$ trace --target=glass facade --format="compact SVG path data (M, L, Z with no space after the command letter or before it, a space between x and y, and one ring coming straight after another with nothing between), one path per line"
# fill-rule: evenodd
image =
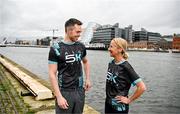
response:
M101 26L96 29L96 31L94 31L93 38L91 42L92 43L103 43L107 48L109 45L111 40L116 37L120 37L119 34L119 24L117 23L114 25L107 25Z

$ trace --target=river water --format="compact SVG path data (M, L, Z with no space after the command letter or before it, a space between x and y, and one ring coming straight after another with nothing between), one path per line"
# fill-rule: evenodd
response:
M166 114L180 114L180 54L174 53L168 53L146 52L128 52L130 57L129 60L130 64L134 67L135 71L138 73L145 83L147 87L147 91L137 100L130 105L130 114L160 114L158 113ZM105 83L107 67L108 63L112 58L109 57L108 51L88 50L88 58L90 62L91 66L91 75L92 87L90 91L86 93L86 103L102 113L104 112L105 87ZM38 75L45 80L49 81L48 74L48 56L49 48L39 48L17 47L0 47L0 53L8 57L29 70ZM130 94L134 93L135 87L131 87Z

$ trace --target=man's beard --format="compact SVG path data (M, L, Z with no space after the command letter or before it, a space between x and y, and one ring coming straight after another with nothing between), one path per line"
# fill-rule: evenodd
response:
M80 36L73 36L75 37L71 37L71 41L76 42L74 41L78 41L79 37Z

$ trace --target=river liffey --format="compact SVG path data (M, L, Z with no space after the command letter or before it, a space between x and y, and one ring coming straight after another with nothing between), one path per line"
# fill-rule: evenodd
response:
M128 60L135 70L138 73L145 83L147 87L147 91L137 100L130 105L130 113L133 114L179 114L180 112L180 54L176 53L169 53L147 52L133 52L129 52L129 60ZM108 62L112 59L109 55L108 51L88 50L87 55L91 65L91 75L92 87L90 91L86 93L86 103L102 113L104 112L105 87L106 75ZM48 56L49 48L39 48L17 47L0 47L0 53L6 56L12 60L23 66L34 73L38 75L45 80L49 80L48 75L48 60L47 62ZM132 87L130 91L130 96L136 88Z

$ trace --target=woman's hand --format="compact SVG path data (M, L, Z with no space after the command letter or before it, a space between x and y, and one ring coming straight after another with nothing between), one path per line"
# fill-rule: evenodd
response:
M115 97L118 103L121 103L119 102L126 104L130 104L131 102L132 101L128 98L123 96L117 96Z

